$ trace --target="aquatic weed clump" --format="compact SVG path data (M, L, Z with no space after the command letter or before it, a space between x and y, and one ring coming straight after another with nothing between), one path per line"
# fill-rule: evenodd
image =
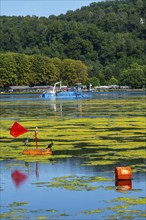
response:
M49 157L53 157L54 161L61 158L76 157L85 158L83 165L90 166L115 166L123 164L133 166L133 173L141 170L145 170L144 166L143 166L145 158L145 115L143 110L145 106L144 98L139 96L138 100L134 97L129 99L107 100L82 100L82 108L79 109L80 115L76 115L76 110L74 113L68 112L68 109L75 109L75 105L79 105L78 101L72 102L71 101L64 104L66 108L66 112L62 112L56 111L54 115L47 114L48 106L46 102L44 102L41 108L42 111L37 111L39 104L27 102L23 106L24 115L23 115L18 111L22 106L22 102L16 102L12 113L10 110L14 105L14 104L6 102L2 103L3 107L6 106L6 112L2 111L1 130L1 160L7 159L11 159L29 161L40 161L44 162L49 160ZM22 154L23 150L27 148L31 149L35 148L35 144L34 131L37 126L39 131L38 136L38 147L44 150L53 138L54 142L53 151L53 156L27 156ZM16 120L29 130L29 132L23 135L18 138L14 138L10 136L9 132L14 120ZM29 145L24 147L24 141L27 137L29 135ZM27 116L25 113L27 109ZM57 105L58 108L59 103Z

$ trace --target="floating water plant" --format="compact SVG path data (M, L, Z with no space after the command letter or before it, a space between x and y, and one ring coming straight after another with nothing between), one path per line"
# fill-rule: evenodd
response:
M141 198L137 198L137 197L132 198L126 197L128 198L124 197L118 197L120 198L113 199L112 202L118 202L127 203L129 205L135 205L142 204L140 205L145 204L146 204L146 200L145 197Z
M83 165L104 166L115 165L119 163L129 164L129 160L131 160L131 165L133 168L133 172L142 170L145 171L144 165L145 151L145 115L143 110L145 107L144 97L113 100L87 100L82 101L82 109L80 117L74 117L75 115L71 113L71 110L75 110L75 105L78 105L78 101L74 102L68 102L63 112L58 111L52 112L52 116L48 110L48 103L44 102L40 104L35 102L25 102L19 101L11 103L12 102L2 102L1 127L1 144L0 148L1 152L0 160L11 159L29 161L41 161L43 162L48 161L48 157L29 156L22 155L22 151L27 148L23 144L24 139L28 136L25 134L17 140L9 136L10 127L12 126L12 122L17 119L21 123L27 128L29 129L29 149L33 149L35 145L35 139L33 133L37 126L39 130L38 139L39 148L43 149L47 146L51 139L54 139L53 157L54 161L60 158L75 157L82 157L86 159ZM59 102L56 107L60 109ZM23 114L19 113L23 110ZM39 106L40 111L37 111Z
M82 177L74 176L60 176L62 177L58 177L54 178L51 182L46 183L38 182L34 183L35 185L39 187L44 186L51 188L63 188L67 190L76 191L82 191L84 190L89 191L96 190L102 187L103 186L98 185L97 187L97 184L93 185L93 183L104 182L108 182L112 181L111 179L95 176L91 177L81 176Z
M87 210L82 210L81 212L88 215L99 213L103 212L102 211L102 209L94 209L96 210L85 211Z

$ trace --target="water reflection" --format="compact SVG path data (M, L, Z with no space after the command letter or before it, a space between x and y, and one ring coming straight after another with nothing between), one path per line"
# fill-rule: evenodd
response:
M71 100L43 100L38 97L38 94L23 94L25 95L17 94L13 94L7 95L9 94L2 95L1 93L0 97L2 102L8 102L1 105L1 117L7 117L9 114L9 117L26 117L31 116L36 117L40 117L42 118L48 116L58 116L62 118L65 117L76 117L74 118L83 117L93 118L96 117L115 117L120 110L124 116L127 109L122 105L115 105L115 103L109 103L107 106L104 102L99 105L97 100L105 100L120 99L141 96L141 97L145 95L145 91L137 92L130 92L124 91L126 92L100 92L94 93L93 97L89 99ZM139 111L139 106L136 107L138 108L134 110L141 114L141 111ZM132 114L131 113L132 109L129 109L130 114L128 112L128 116ZM95 101L91 104L91 99ZM40 109L40 111L37 110Z
M11 173L11 177L13 181L16 186L17 187L18 187L28 179L28 175L24 173L20 172L22 171L16 170Z
M37 160L34 164L35 165L34 172L37 180L38 178L39 180L39 163ZM31 167L32 166L30 162L30 164L27 162L24 163L25 167L27 167L28 174L30 171L29 167ZM53 164L54 160L53 162L53 159L48 160L50 161L50 164ZM28 175L27 174L27 176L28 176Z
M50 104L50 109L52 109L55 113L57 111L57 107L56 104Z
M132 180L118 180L116 181L115 182L116 190L120 192L122 192L132 190Z
M37 180L39 177L39 173L38 162L36 162L36 176Z
M118 202L120 197L126 198L143 198L145 191L145 187L144 174L140 173L133 173L133 183L129 181L121 181L115 182L114 177L114 168L110 166L108 170L100 169L99 166L81 166L84 159L76 158L70 158L66 159L61 159L57 162L48 160L48 163L35 162L31 162L17 161L17 162L10 160L0 161L1 172L2 176L1 182L2 182L1 200L2 214L9 213L11 214L10 219L19 219L20 213L19 211L27 210L23 214L22 219L36 219L42 216L46 219L65 219L60 216L65 216L66 220L75 219L73 220L84 219L106 219L109 214L109 205L110 207L110 215L114 214L114 210L116 203L111 201L117 200ZM138 203L135 209L139 209L141 213L144 212L144 205L138 206ZM26 183L16 191L13 186L12 179L17 188L23 183ZM17 209L24 204L24 210ZM15 213L10 213L13 205ZM50 212L47 210L56 210L56 212ZM129 207L130 211L136 206ZM123 206L128 204L125 201ZM97 212L101 209L101 213ZM14 169L13 173L11 169Z
M75 102L66 104L64 103L62 102L58 103L48 104L49 110L55 112L53 113L59 112L61 117L63 113L63 112L67 112L69 111L78 112L80 116L82 116L83 106L81 99L80 102L74 103Z

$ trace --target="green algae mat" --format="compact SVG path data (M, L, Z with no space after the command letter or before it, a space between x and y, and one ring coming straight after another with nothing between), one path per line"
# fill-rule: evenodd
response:
M25 173L28 169L29 174L28 183L26 183L27 193L25 192L22 198L23 187L17 191L13 189L11 193L12 197L7 203L7 198L10 192L8 187L4 187L4 183L0 189L4 197L3 211L0 217L3 219L26 219L32 216L36 219L96 219L135 219L146 219L144 207L146 201L143 194L144 186L137 184L136 180L133 181L134 185L131 191L126 190L121 192L121 188L116 188L115 183L112 179L107 177L105 171L103 176L98 176L98 171L107 169L114 171L113 167L120 166L131 166L135 176L138 177L141 173L145 172L145 142L146 130L145 107L146 107L145 98L141 97L123 97L119 99L115 99L97 100L98 99L87 100L65 101L67 102L54 101L1 101L1 139L0 150L1 154L0 158L5 165L3 172L7 173L7 178L5 178L6 186L10 185L11 171L14 167L21 168ZM80 173L77 175L70 173L70 175L56 175L52 170L53 176L48 172L47 180L40 171L50 169L51 164L66 160L66 158L74 159L79 158L82 162L81 167L88 169L97 168L97 172L93 176ZM35 149L35 130L38 126L38 148L45 149L52 139L54 140L53 155L49 156L45 155L39 156L22 155L24 149ZM15 120L30 131L16 138L10 136L10 130ZM34 180L35 164L38 165L41 176L41 180ZM38 201L35 192L42 192L43 202ZM88 198L91 204L90 197L94 202L87 207L82 204ZM33 206L33 196L39 204L38 208ZM29 146L24 146L24 141L29 137ZM65 208L61 209L59 201L65 204ZM52 204L54 199L58 202ZM50 198L51 204L47 203ZM60 195L64 195L60 199ZM74 210L75 205L77 206Z
M103 166L116 165L130 165L135 172L140 171L145 171L144 162L146 154L145 149L146 120L145 117L145 97L132 97L113 100L99 100L95 99L91 100L81 100L65 102L62 104L54 102L35 102L27 101L1 102L1 143L0 147L1 153L1 160L9 159L29 161L48 161L48 157L57 160L58 158L77 157L85 158L84 165L88 166L93 165ZM24 149L31 149L35 148L35 140L34 133L37 126L38 128L38 147L41 149L45 149L52 139L54 140L53 152L53 156L33 156L23 155L22 153ZM13 138L10 134L10 129L13 124L15 120L30 131L16 138ZM29 139L29 146L24 146L24 140L28 137ZM55 106L55 110L50 107Z

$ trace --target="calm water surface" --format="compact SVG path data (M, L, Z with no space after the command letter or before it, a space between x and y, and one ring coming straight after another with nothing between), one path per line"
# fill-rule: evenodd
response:
M85 160L75 156L69 159L58 159L57 162L52 160L48 160L48 163L34 162L30 162L7 160L0 162L0 166L1 184L0 188L1 192L1 209L2 219L51 219L55 220L58 219L77 220L82 219L86 220L91 219L127 219L130 215L132 219L144 219L145 205L141 204L132 205L132 203L123 202L114 200L115 199L126 198L136 200L145 197L145 174L141 172L139 173L133 173L133 179L129 182L116 183L114 177L114 166L83 166L84 161ZM40 99L39 95L34 94L30 95L15 95L1 95L1 102L10 102L11 104L6 106L2 106L2 120L7 111L9 114L9 118L13 117L12 109L16 108L17 115L21 114L21 109L25 109L24 115L28 114L26 110L29 107L37 110L37 103L41 103L43 109L42 114L44 114L49 110L50 114L60 115L62 118L64 114L73 117L81 116L80 115L83 100L79 100L78 102L63 100L53 101L44 100ZM128 92L114 93L98 93L94 95L93 99L122 99L126 97L146 95L144 92L135 93L133 92ZM99 177L99 180L91 182L91 178ZM19 101L25 101L22 105L18 104ZM91 113L87 116L91 117L95 115ZM79 181L77 185L75 183L78 179ZM69 179L75 180L72 183ZM83 181L83 184L79 184Z
M2 212L9 212L12 210L16 210L17 216L22 215L26 219L34 219L39 216L46 216L50 219L106 219L114 213L110 208L116 206L112 200L119 197L132 198L143 197L145 192L145 185L144 174L133 174L132 189L128 191L122 189L118 191L114 179L114 170L99 171L98 166L94 167L88 167L80 166L81 161L78 159L67 159L60 161L56 164L51 163L47 164L39 163L25 163L21 161L1 161L1 200ZM81 189L77 191L75 190L68 190L63 187L58 188L54 187L48 187L48 183L57 177L63 177L61 176L83 177L83 176L88 178L96 176L107 178L107 182L103 181L99 182L89 183L89 185L93 185L98 188L95 190L89 190ZM27 175L27 179L20 181L13 180L12 173L17 170L26 175ZM144 205L137 205L135 206L129 206L128 209L136 209L141 211L145 209ZM102 211L88 215L82 211L86 211L97 210ZM16 205L13 203L27 203L22 206ZM24 213L22 214L22 208ZM68 216L61 216L66 215Z

